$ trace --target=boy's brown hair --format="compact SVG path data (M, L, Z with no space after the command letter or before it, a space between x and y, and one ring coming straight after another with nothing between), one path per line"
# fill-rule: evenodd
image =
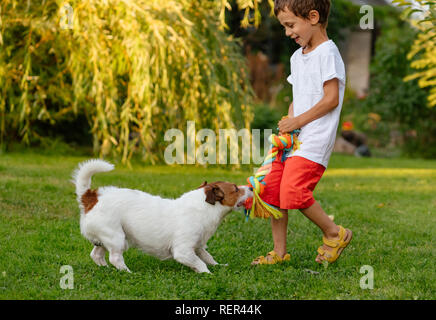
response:
M319 22L323 27L327 27L329 12L330 14L331 0L274 0L274 10L276 17L279 12L284 10L286 8L297 16L307 19L311 10L316 10L319 14Z

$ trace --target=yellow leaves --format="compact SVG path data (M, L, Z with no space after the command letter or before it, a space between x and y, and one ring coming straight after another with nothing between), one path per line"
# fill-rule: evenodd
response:
M378 124L381 120L381 116L379 114L375 113L369 113L368 116L367 120L367 124L374 130L376 129ZM343 124L346 125L346 123Z
M431 1L417 0L418 7L412 8L412 4L410 1L400 0L396 0L392 2L401 6L410 6L404 11L404 16L409 19L410 23L419 30L417 38L414 42L410 51L407 56L408 60L413 60L411 64L412 69L423 70L407 76L402 80L409 81L419 79L418 84L421 88L429 87L428 104L429 107L434 107L436 104L436 22L436 1ZM422 15L420 21L411 20L410 15L415 12L420 12Z
M398 4L400 6L410 5L411 4L410 1L402 0L393 0L392 3L393 4Z
M258 0L237 0L236 3L237 1L238 8L243 9L247 9L245 8L251 9L249 8L253 9Z
M109 139L104 139L103 143L102 143L100 151L103 156L104 156L108 155L111 149L111 145L110 144Z
M150 25L150 27L153 31L154 36L156 39L157 40L162 44L166 41L165 40L162 36L157 24L154 24Z
M407 76L403 78L403 81L411 81L420 77L424 75L425 73L426 72L423 72L419 73L415 73Z
M0 46L4 45L3 44L2 29L2 10L0 5Z
M258 27L261 22L261 15L259 5L263 0L236 0L236 4L239 10L244 10L244 15L241 21L241 27L246 28L253 26ZM228 0L221 0L220 15L219 13L221 27L226 29L229 27L225 23L225 15L226 9L231 11L231 6ZM274 12L274 0L267 0L268 3L271 9L271 16Z
M251 96L247 66L237 43L225 33L218 30L220 5L226 10L231 10L229 1L207 1L199 5L195 0L145 0L69 1L74 10L74 29L67 33L60 33L58 29L58 16L55 10L45 10L61 5L58 0L46 0L32 19L32 32L26 31L28 42L5 43L8 47L22 45L14 49L19 53L33 50L32 54L25 54L26 59L16 58L11 66L5 63L4 50L0 50L0 90L8 90L17 83L22 85L19 97L8 103L0 96L0 112L10 112L12 121L21 125L23 136L32 136L31 120L38 116L58 120L83 114L87 116L94 139L94 150L102 155L111 154L120 157L125 164L134 153L142 154L151 161L156 161L164 147L161 142L162 134L169 128L183 128L187 120L197 120L197 127L215 129L249 125L252 116L250 106ZM9 10L1 15L3 41L10 38L16 28L30 28L24 9ZM33 70L42 70L40 63L49 54L63 62L62 66L55 65L45 74L32 74ZM46 92L48 101L46 109L35 98ZM6 24L5 19L11 17L19 22ZM5 82L3 74L17 74ZM7 132L10 123L6 123L1 132ZM58 85L67 89L48 90ZM12 4L18 4L19 0L4 0ZM40 76L36 83L33 76ZM37 39L45 39L43 43Z
M430 92L430 96L429 94L428 99L430 103L430 107L432 107L436 106L436 90L434 87Z
M228 0L221 0L221 6L219 16L220 28L221 30L228 29L230 29L229 28L225 21L225 17L226 9L229 10L231 10L231 6Z
M369 113L368 116L368 118L376 122L377 123L381 121L381 116L379 114L375 113Z

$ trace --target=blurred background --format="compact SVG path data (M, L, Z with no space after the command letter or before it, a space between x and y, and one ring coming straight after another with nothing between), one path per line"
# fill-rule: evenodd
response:
M215 131L227 128L275 129L280 118L285 115L292 100L292 86L285 81L290 72L290 58L298 46L285 36L284 30L272 13L273 0L167 0L126 0L58 1L2 0L0 6L0 134L1 153L30 148L113 157L124 162L137 158L150 163L163 162L164 134L168 129L177 128L185 132L187 120L196 121L197 128L209 128ZM358 156L436 158L436 39L436 4L431 1L361 1L333 0L327 35L338 45L346 66L347 84L340 127L335 151Z

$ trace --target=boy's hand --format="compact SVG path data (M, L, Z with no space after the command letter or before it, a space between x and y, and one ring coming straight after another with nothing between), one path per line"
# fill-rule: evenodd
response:
M279 121L278 126L279 130L279 134L281 135L285 133L289 133L294 130L299 128L300 126L296 117L286 117L286 118Z

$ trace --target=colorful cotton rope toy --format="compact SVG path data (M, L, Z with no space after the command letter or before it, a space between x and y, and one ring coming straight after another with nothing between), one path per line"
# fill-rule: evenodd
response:
M275 159L279 151L284 150L283 155L288 151L292 150L294 151L299 149L301 143L298 139L298 135L301 130L295 130L290 133L278 136L278 135L273 134L268 138L271 144L271 148L262 165L257 171L255 175L248 178L247 181L253 190L253 198L246 199L244 212L247 219L249 217L253 218L257 217L266 219L272 217L278 219L282 217L282 213L275 207L263 201L260 197L263 193L267 184L263 181L266 175L271 171L272 163ZM284 156L280 161L284 162Z

